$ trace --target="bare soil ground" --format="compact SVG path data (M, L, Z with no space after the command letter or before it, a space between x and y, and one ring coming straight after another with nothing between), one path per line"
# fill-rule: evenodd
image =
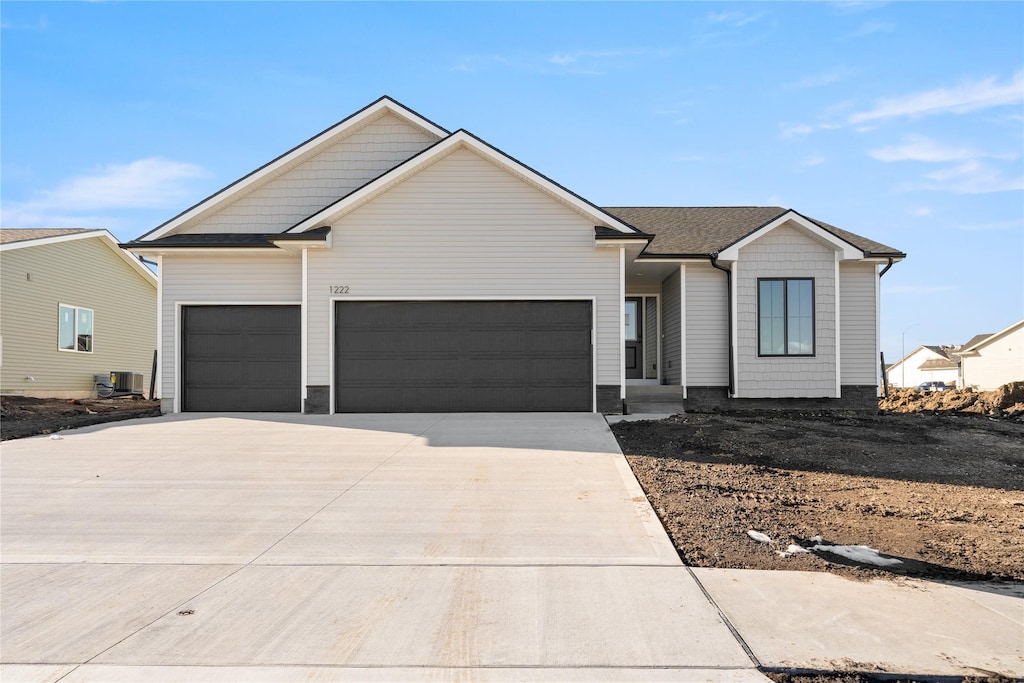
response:
M135 418L160 416L159 401L150 401L132 397L101 399L77 399L73 401L65 399L43 399L3 395L0 399L0 440L7 440L57 432L64 429Z
M1024 421L975 414L951 413L863 414L753 412L729 414L686 414L655 422L621 422L612 428L625 454L685 563L703 567L830 571L863 578L898 575L965 580L1024 579ZM810 547L814 536L822 536L825 543L869 546L900 562L886 568L855 562L826 551L780 557L790 543ZM757 542L748 536L750 529L768 535L775 543Z

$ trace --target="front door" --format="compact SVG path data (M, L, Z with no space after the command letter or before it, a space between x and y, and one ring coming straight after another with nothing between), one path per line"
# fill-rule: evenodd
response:
M643 326L643 301L642 297L631 298L625 300L624 332L625 336L625 378L630 379L644 379Z

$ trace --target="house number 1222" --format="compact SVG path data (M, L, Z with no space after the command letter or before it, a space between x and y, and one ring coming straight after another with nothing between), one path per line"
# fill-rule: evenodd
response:
M348 294L350 288L346 285L330 285L330 294Z

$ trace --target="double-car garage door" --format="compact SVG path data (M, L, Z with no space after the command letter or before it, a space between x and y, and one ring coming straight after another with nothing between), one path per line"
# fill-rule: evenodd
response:
M591 411L593 402L592 309L591 301L341 301L335 303L334 394L336 412ZM301 354L300 309L296 306L188 306L183 309L182 328L183 406L186 411L300 411Z

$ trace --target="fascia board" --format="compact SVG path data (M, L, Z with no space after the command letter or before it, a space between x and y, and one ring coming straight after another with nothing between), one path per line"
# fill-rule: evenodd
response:
M627 235L636 235L635 229L592 205L533 170L480 140L465 130L459 130L421 153L351 193L339 201L295 225L286 232L301 232L334 222L386 189L400 183L460 148L467 148L489 160L496 165L528 182L589 219L609 226Z
M225 187L138 239L156 239L166 235L214 206L245 192L316 147L322 146L386 112L393 114L439 138L445 137L449 132L387 97L382 97L373 103L321 132L261 167Z
M142 256L206 255L222 255L226 254L235 255L262 255L279 256L288 255L285 250L273 247L174 247L160 246L148 247L140 245L124 248L130 252Z
M860 260L864 258L864 251L841 239L812 222L796 212L789 210L765 225L729 246L719 253L718 260L725 261L738 261L740 249L746 246L787 222L791 221L820 241L827 244L840 253L840 259L845 260Z
M10 243L0 245L0 251L9 251L23 248L39 246L80 239L92 238L104 233L110 234L106 230L100 229L84 232L48 237L31 239Z

